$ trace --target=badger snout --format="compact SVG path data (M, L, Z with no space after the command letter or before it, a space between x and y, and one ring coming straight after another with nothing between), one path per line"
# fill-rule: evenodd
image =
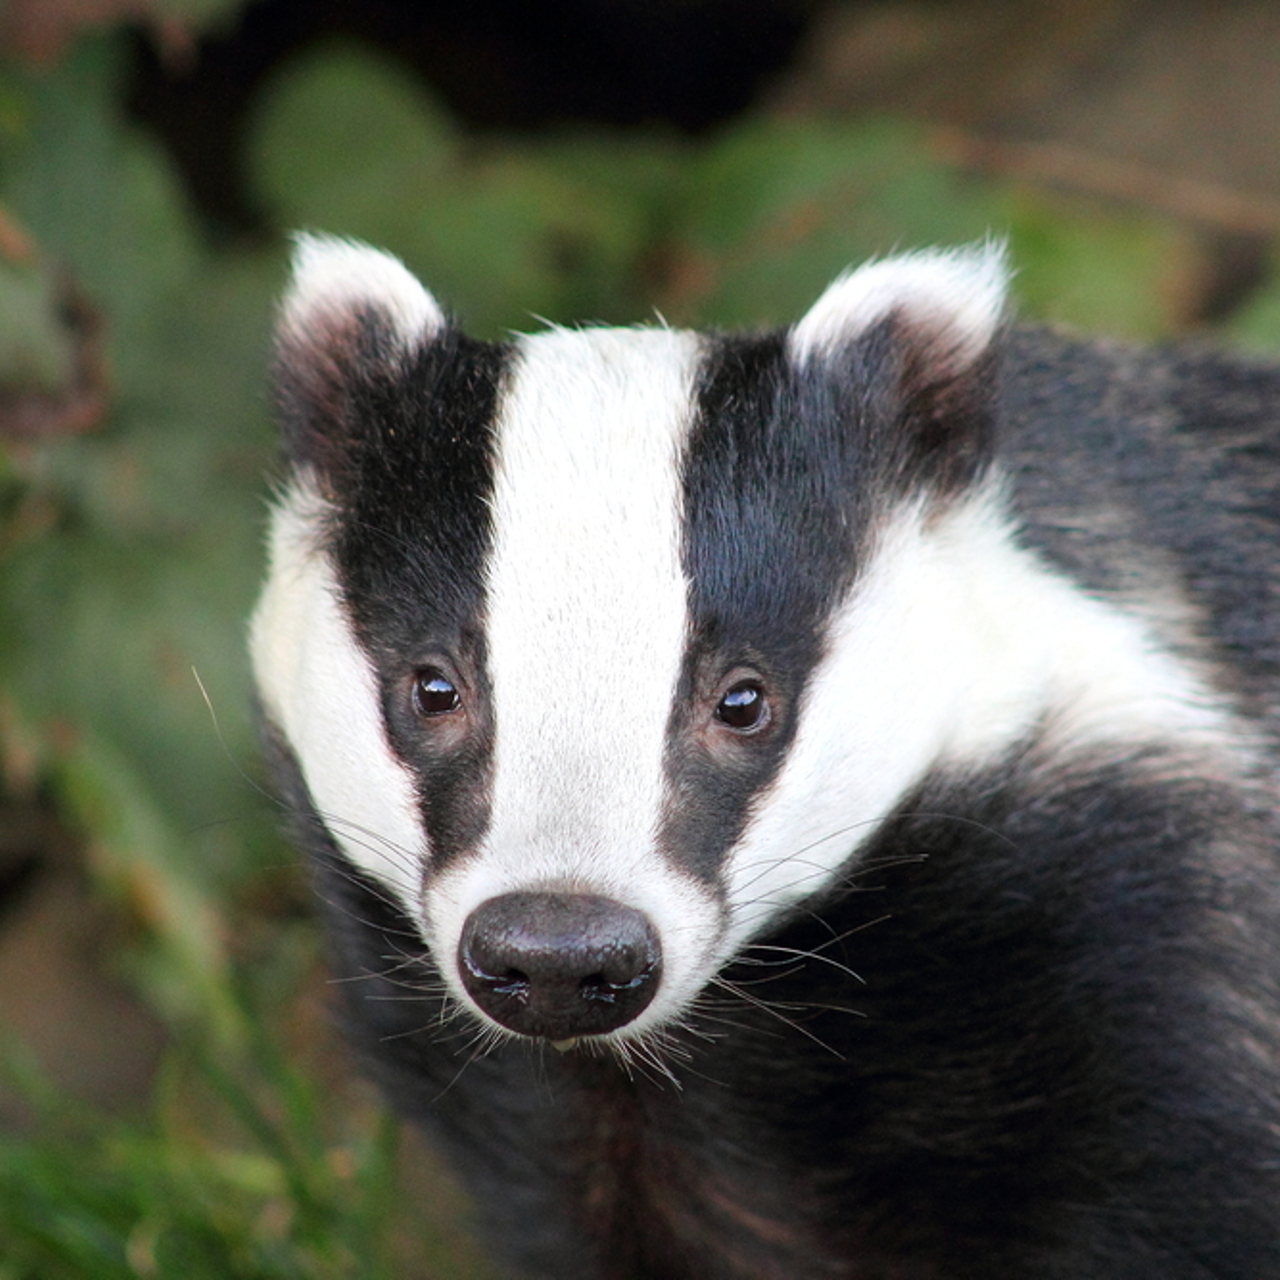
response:
M528 891L503 894L483 902L466 920L459 943L458 962L463 986L482 1011L511 1031L556 1042L615 1031L634 1020L650 1003L661 981L661 946L654 928L644 913L608 897L567 892Z

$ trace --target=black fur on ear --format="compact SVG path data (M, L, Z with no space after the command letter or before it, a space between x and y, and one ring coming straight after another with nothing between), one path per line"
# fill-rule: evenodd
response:
M273 404L287 459L294 468L310 470L326 497L332 497L349 465L362 429L359 405L373 384L393 377L396 361L386 315L372 305L344 314L334 312L312 316L306 331L283 329L277 338L272 379Z
M1000 349L995 341L975 353L959 353L948 341L948 336L907 313L893 313L858 342L866 347L866 363L873 371L868 381L882 401L879 414L892 419L890 454L894 462L887 477L894 491L902 494L923 484L934 496L950 496L969 488L982 474L994 455Z
M935 496L949 496L965 489L981 476L993 453L1001 336L1007 276L1002 246L987 244L955 253L922 253L873 263L836 281L791 332L792 354L804 366L821 365L825 378L833 379L862 439L861 446L891 496L900 496L926 488Z
M337 486L368 423L363 407L396 379L426 344L448 332L445 316L436 301L396 258L348 240L300 235L296 244L291 285L281 306L277 328L272 383L274 406L282 431L286 456L294 468L311 471L326 494Z

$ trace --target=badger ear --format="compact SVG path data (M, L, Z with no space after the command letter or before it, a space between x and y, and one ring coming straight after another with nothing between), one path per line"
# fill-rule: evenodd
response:
M280 308L281 329L303 331L328 317L348 315L373 307L381 312L396 334L408 344L443 326L446 318L436 300L395 256L351 239L304 233L295 234L291 281Z
M278 311L273 382L274 398L290 462L326 472L342 454L356 425L352 402L362 389L402 367L406 358L448 326L440 305L397 258L358 242L335 237L303 234L296 236L291 279Z
M996 350L1004 319L1009 274L1003 243L990 241L958 250L920 252L874 262L838 278L790 332L791 358L801 367L819 362L846 384L860 406L859 414L893 433L878 442L906 483L927 480L947 490L972 479L989 457L996 406Z
M834 354L873 328L890 319L928 339L955 369L980 357L996 336L1003 317L1008 285L1007 255L1002 242L990 241L956 250L918 252L869 263L836 279L792 331L792 349L801 358Z

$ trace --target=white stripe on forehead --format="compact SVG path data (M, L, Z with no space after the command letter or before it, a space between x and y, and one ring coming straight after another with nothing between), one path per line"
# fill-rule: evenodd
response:
M661 804L663 745L685 638L686 595L680 561L681 491L677 458L691 419L699 347L694 335L663 330L554 331L523 339L498 424L498 462L494 493L495 541L488 584L488 668L492 682L497 731L490 858L516 860L524 880L534 862L548 878L588 869L602 887L625 870L626 857L650 850Z
M521 339L498 417L493 513L494 539L487 579L486 667L492 689L495 731L491 821L480 856L464 858L432 879L425 899L428 935L452 947L469 913L489 897L520 889L570 886L616 898L645 913L662 938L663 974L659 995L627 1032L641 1031L682 1009L706 979L707 948L718 934L721 913L714 893L668 864L655 846L663 806L666 735L686 641L687 592L681 565L682 487L678 460L694 414L700 344L696 335L662 330L556 331Z

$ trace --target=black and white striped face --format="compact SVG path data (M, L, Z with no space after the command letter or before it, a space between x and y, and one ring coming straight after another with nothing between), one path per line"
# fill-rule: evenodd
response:
M721 965L772 920L841 876L880 818L938 763L987 760L1018 740L1050 706L1069 707L1076 733L1103 735L1183 712L1186 676L1157 655L1139 625L1079 595L1013 543L991 463L993 344L1004 300L998 251L919 255L875 264L838 281L792 330L759 337L708 337L665 329L550 331L499 345L468 340L397 261L350 242L304 239L281 319L276 387L292 472L274 519L270 577L253 623L253 656L264 711L296 755L314 805L349 861L382 884L419 928L453 994L491 1024L556 1041L640 1034L677 1018Z

